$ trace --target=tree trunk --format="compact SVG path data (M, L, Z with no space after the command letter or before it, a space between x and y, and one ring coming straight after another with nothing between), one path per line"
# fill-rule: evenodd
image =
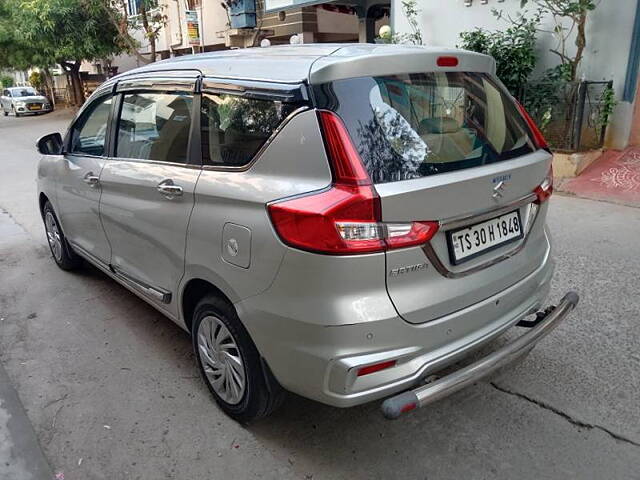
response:
M48 97L53 109L55 109L55 98L54 85L54 81L49 68L44 68L43 73L45 88Z
M84 102L85 98L84 91L79 71L80 69L81 62L77 61L72 64L68 64L69 66L68 74L71 80L73 97L73 101L75 106L80 107Z
M139 12L142 19L143 29L145 33L145 36L149 42L150 46L150 62L156 62L156 41L155 36L150 26L148 17L148 13L146 7L145 0L141 0L140 4L140 8Z
M583 11L579 16L577 20L577 26L578 26L575 43L577 48L571 67L572 80L577 80L578 69L582 59L586 45L586 28L587 12Z

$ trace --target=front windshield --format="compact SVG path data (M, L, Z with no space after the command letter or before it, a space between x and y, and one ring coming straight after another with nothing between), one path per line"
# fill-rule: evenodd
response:
M11 92L13 97L23 97L34 96L38 95L37 91L34 89L30 87L23 87L25 88L12 89Z

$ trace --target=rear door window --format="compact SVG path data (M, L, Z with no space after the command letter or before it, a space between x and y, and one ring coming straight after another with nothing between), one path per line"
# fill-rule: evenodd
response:
M315 87L318 106L336 111L344 121L370 175L376 184L411 179L493 163L517 157L535 150L528 127L509 94L486 73L434 72L377 77L366 77L336 81Z
M203 164L215 166L234 167L241 167L247 165L254 157L273 133L287 116L296 109L299 105L277 101L243 97L226 94L213 94L203 93L202 98L201 116Z
M175 163L187 163L188 157L188 147L191 123L193 96L187 93L132 93L124 95L119 119L116 149L116 156L122 158L153 160Z

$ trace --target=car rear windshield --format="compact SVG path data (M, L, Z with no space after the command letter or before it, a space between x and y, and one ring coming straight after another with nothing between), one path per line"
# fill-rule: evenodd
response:
M314 90L317 107L335 111L343 119L369 173L375 184L412 179L508 160L535 150L529 129L511 97L500 84L484 73L440 72L346 79L316 86Z

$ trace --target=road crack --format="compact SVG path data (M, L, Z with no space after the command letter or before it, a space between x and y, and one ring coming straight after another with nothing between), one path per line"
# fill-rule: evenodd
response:
M45 404L43 408L46 408L54 404L64 400L68 397L68 393L65 393L62 397L51 401L46 404Z
M591 430L595 429L604 432L612 438L618 441L630 444L637 447L640 447L640 443L637 442L621 434L612 431L605 427L595 424L590 424L574 418L568 414L549 404L543 401L534 399L524 394L510 390L504 387L498 385L494 382L489 382L491 386L499 391L509 395L514 396L536 405L541 408L556 414L575 426Z

